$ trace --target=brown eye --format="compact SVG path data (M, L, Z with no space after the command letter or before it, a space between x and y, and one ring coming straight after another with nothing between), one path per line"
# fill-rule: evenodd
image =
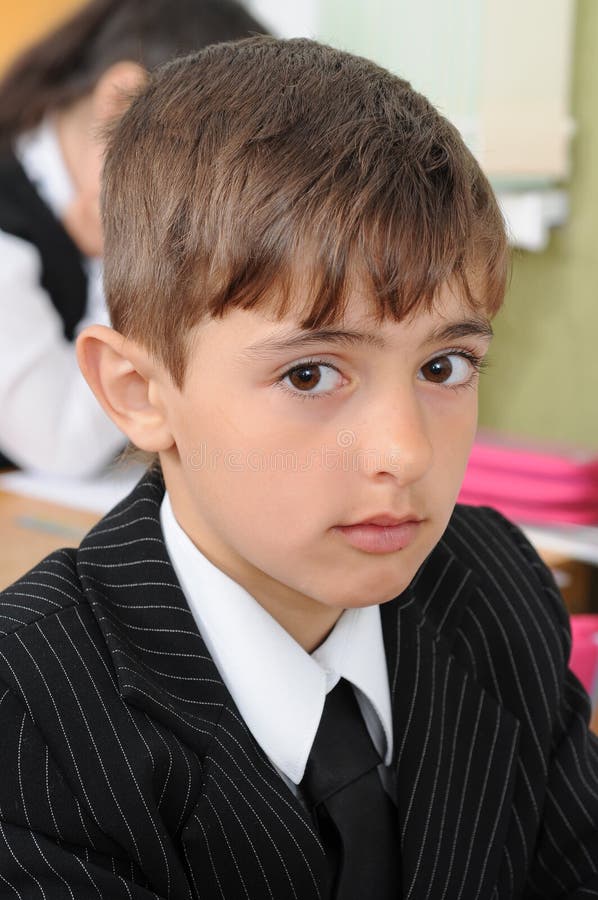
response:
M425 364L419 371L418 378L423 381L450 386L457 386L472 382L482 365L482 360L467 354L454 352L436 357Z
M443 383L449 379L453 372L453 365L450 356L443 356L434 359L422 367L422 372L426 380L436 383Z
M315 397L327 396L343 385L343 377L336 367L323 362L307 361L295 366L286 372L280 381L292 394Z
M317 386L321 379L321 371L319 366L312 365L295 368L288 376L292 385L299 390L307 391Z

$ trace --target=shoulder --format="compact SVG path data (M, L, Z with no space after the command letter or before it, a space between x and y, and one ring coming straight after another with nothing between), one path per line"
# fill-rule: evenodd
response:
M502 601L508 604L513 597L525 597L528 603L548 612L550 617L566 625L567 617L559 590L550 571L519 527L492 508L457 505L442 540L448 550L475 574L475 579L480 589L488 593L498 602Z
M491 508L457 507L441 543L469 575L467 596L462 605L451 639L454 654L490 692L521 721L543 717L547 730L559 706L570 653L570 633L568 616L558 589L550 572L519 528Z
M0 646L6 645L7 639L22 629L38 625L49 616L60 614L66 608L80 604L84 599L76 568L76 550L63 549L52 553L14 583L0 593Z
M52 657L67 656L66 642L62 636L68 634L72 642L73 619L90 618L89 609L77 570L77 550L63 549L52 553L14 583L0 593L0 679L22 694L28 681L33 685L41 679Z
M41 561L37 566L0 594L0 687L11 691L28 711L33 721L41 721L47 711L48 701L60 706L65 700L65 694L54 703L57 685L65 681L75 683L75 673L85 659L98 658L106 672L103 678L110 677L107 658L102 637L80 581L76 566L77 550L59 550Z
M148 551L161 541L158 511L160 497L156 478L144 477L138 486L90 530L78 549L62 549L48 556L12 585L0 593L0 681L20 695L31 708L55 696L57 706L65 705L70 694L76 699L84 683L91 682L95 688L104 685L107 695L112 693L115 674L109 647L109 640L100 623L109 606L116 618L131 597L130 572L133 565L147 568L151 557ZM116 573L114 586L105 573ZM63 691L56 689L59 684L65 685Z

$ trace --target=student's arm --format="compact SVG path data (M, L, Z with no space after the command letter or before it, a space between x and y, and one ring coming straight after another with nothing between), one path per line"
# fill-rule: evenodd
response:
M94 820L93 809L86 808L84 800L85 788L81 788L82 795L80 800L55 763L51 751L18 699L0 681L0 900L35 900L158 900L162 900L148 885L138 865L125 851L100 829ZM65 746L69 736L65 731Z
M110 461L126 441L103 411L77 368L74 344L64 339L60 317L40 284L41 264L36 249L21 239L0 231L0 450L20 466L58 474L89 475Z

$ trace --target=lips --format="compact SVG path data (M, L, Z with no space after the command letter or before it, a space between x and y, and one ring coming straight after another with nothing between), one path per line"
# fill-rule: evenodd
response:
M405 549L416 537L422 523L421 519L412 514L399 518L389 514L380 514L351 525L344 525L336 526L333 530L344 538L348 544L356 549L369 553L390 553Z
M415 515L407 515L401 518L398 518L391 515L382 514L361 521L355 524L355 526L342 526L345 527L354 527L358 525L373 525L385 527L393 527L408 522L420 521Z

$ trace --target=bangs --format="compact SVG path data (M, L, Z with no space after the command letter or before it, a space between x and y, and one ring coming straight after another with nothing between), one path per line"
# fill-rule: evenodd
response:
M293 317L307 330L339 322L356 284L365 289L374 315L381 322L388 318L400 321L420 311L430 311L442 286L450 282L470 309L493 317L503 303L510 258L504 224L490 188L468 193L454 187L444 170L436 174L441 186L419 181L408 167L403 169L392 183L364 198L355 184L349 193L344 186L319 205L309 201L291 203L281 225L279 215L275 234L268 228L245 235L242 245L248 251L243 257L225 250L229 264L226 275L220 269L219 289L212 291L208 311L211 316L223 316L228 308L265 309L276 318ZM235 267L229 267L233 256L237 255Z

